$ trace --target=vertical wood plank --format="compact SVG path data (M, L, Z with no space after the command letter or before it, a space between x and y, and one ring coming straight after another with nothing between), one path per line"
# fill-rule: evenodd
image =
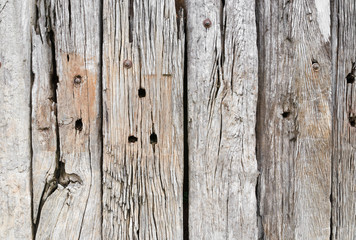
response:
M30 122L30 102L31 80L31 24L33 13L33 1L11 0L0 0L0 30L1 34L0 41L0 217L0 239L32 239L31 202L31 163Z
M260 74L257 138L258 142L258 156L261 175L259 183L259 203L264 233L264 239L330 239L330 218L331 206L330 202L331 176L331 70L330 33L330 4L328 0L303 1L273 1L265 0L258 2L257 11L258 18Z
M334 80L335 94L334 99L333 138L333 181L332 200L333 204L332 213L332 239L356 239L356 211L355 207L356 195L355 187L356 181L355 169L356 123L356 104L354 98L355 94L356 58L356 43L355 39L356 31L356 1L347 0L343 1L333 1L333 52Z
M101 127L101 98L100 82L101 78L100 63L101 59L100 44L101 1L73 1L69 0L51 1L38 1L38 15L37 34L34 38L34 66L37 84L38 88L33 91L34 97L42 101L34 101L34 126L45 126L50 135L51 139L47 140L48 147L34 144L34 153L33 166L42 166L34 169L34 183L40 183L34 186L34 205L39 204L37 214L37 223L36 239L101 239L101 139L100 135ZM37 141L42 137L34 131L35 140ZM43 191L42 198L38 200L39 191ZM54 58L51 64L46 61Z
M257 228L256 203L255 188L258 174L255 152L256 143L255 138L256 111L258 83L257 73L258 69L256 38L255 9L254 1L244 0L240 1L186 0L188 15L187 21L188 57L188 132L189 154L189 231L190 239L257 239Z
M104 139L103 186L103 239L183 239L183 211L182 207L183 173L183 102L184 38L182 18L177 18L174 0L123 0L104 0L104 10L103 80L103 131Z

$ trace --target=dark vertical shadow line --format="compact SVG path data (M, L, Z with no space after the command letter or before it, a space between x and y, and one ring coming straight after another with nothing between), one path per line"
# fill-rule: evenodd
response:
M184 142L184 165L183 188L183 240L189 240L189 155L188 132L188 77L187 72L188 64L188 56L187 52L188 44L188 39L187 22L188 21L184 20L184 30L185 34L184 51L184 64L183 97L184 118L183 122L184 126L183 134ZM187 19L187 12L185 8L184 14L184 18Z
M255 192L256 196L256 213L258 233L258 239L264 239L264 232L262 222L262 217L260 207L260 201L261 201L260 197L261 185L260 187L261 181L261 164L262 159L261 146L263 134L263 121L261 109L263 109L264 85L263 60L264 59L263 38L260 34L261 32L261 25L260 27L261 22L262 8L259 4L263 4L259 0L255 0L255 15L257 36L257 40L258 62L258 91L256 115L256 125L255 129L256 143L256 157L259 174L257 180Z
M331 155L331 166L330 203L331 206L330 211L330 235L329 239L332 240L333 238L333 221L334 203L335 205L333 193L334 186L333 182L334 176L334 166L336 159L334 150L337 143L337 128L335 132L335 128L337 127L337 80L336 82L337 76L338 42L338 32L339 26L338 28L337 9L337 0L331 0L330 3L331 32L331 59L332 81L332 109L331 132L332 130L331 137L331 146L332 150Z
M102 228L103 222L103 155L104 151L103 124L103 103L104 105L103 98L103 8L104 0L101 0L99 5L99 36L100 34L99 41L99 55L100 53L99 60L99 95L100 97L99 102L100 102L99 106L100 124L99 136L101 140L101 144L100 161L100 172L101 186L100 191L101 197L100 195L101 201L101 235L102 239L104 239L103 232L103 226Z
M31 37L30 38L31 43L30 62L30 75L31 79L29 104L30 106L30 114L29 118L30 124L30 134L29 138L30 142L30 177L30 185L31 205L31 226L32 236L33 240L35 239L35 227L33 219L34 219L34 210L33 203L34 205L33 186L33 152L32 125L32 113L33 109L32 102L32 92L34 80L35 76L33 70L33 63L32 58L33 54L32 33L30 33ZM36 14L35 19L37 19L37 11Z

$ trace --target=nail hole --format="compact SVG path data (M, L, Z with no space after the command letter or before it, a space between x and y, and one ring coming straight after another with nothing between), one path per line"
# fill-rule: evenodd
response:
M157 142L157 135L154 133L153 132L150 136L150 143L152 144L156 144Z
M82 82L82 77L79 75L78 75L74 77L74 83L78 85Z
M349 118L349 122L352 127L355 127L356 125L356 116L350 116Z
M77 121L76 119L75 125L75 129L79 131L82 131L83 127L82 119L78 119Z
M351 83L350 84L354 83L355 79L355 76L351 73L349 73L346 78L347 79L347 83Z
M133 136L129 136L128 138L128 142L133 143L134 143L139 139L137 137Z
M130 68L132 67L132 62L129 60L125 60L124 63L124 67L129 69Z
M290 112L288 111L286 111L281 114L283 118L288 118L290 116Z
M211 23L210 19L205 19L203 22L204 27L206 28L210 28L212 23Z
M138 94L140 98L142 98L146 96L146 90L143 88L141 88L138 90Z

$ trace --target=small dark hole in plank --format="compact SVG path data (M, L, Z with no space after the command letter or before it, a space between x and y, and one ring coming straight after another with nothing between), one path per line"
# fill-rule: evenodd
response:
M356 125L356 116L350 116L349 118L349 122L352 127L355 127Z
M141 88L138 90L138 94L140 98L142 98L146 96L146 90L143 88Z
M76 119L75 125L75 129L79 131L82 131L83 127L82 119L78 119L77 121Z
M153 132L150 136L150 143L152 144L156 144L157 142L157 135L154 133Z
M133 136L129 136L128 138L128 142L133 143L134 143L139 139L137 137Z
M286 111L281 114L283 118L288 118L290 116L290 112L288 111Z
M67 56L67 60L69 63L70 58L68 53Z
M346 78L347 82L348 83L353 84L355 80L355 76L351 73L349 73Z

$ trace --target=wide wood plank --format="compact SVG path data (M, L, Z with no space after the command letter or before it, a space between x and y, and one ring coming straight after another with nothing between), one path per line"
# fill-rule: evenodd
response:
M30 111L31 100L30 96L31 88L31 21L34 14L33 1L13 0L0 0L0 31L1 35L0 40L0 217L0 239L32 239L31 202L31 152Z
M333 167L332 171L333 177L332 202L332 239L356 239L356 221L355 217L356 213L355 205L356 199L356 177L355 173L356 167L356 153L355 149L356 145L356 103L354 98L356 91L355 87L356 67L356 43L355 39L356 35L356 3L352 0L339 1L333 1L333 44L333 70L335 93L334 97L333 140Z
M182 239L183 233L183 104L184 38L182 18L177 16L174 0L144 0L140 1L122 0L104 0L104 12L103 79L103 125L104 145L103 180L103 239Z
M101 1L97 0L92 1L50 0L37 2L37 25L35 30L33 56L33 70L35 74L35 87L33 91L33 101L34 151L33 165L34 177L34 208L36 228L35 235L36 239L101 239L101 147L101 91L100 87L101 75L100 67L101 57L100 25L101 17Z
M187 0L186 5L188 10L187 31L188 107L189 178L189 235L191 239L257 239L257 208L255 190L258 175L255 151L256 144L255 135L257 93L258 87L257 69L258 64L256 40L255 7L254 1L245 0L239 1Z
M257 11L259 42L259 95L257 137L258 141L257 149L258 153L259 169L261 173L258 186L259 200L259 213L262 223L264 239L329 239L330 233L330 218L331 206L330 202L331 180L331 69L330 32L330 0L301 1L286 1L282 0L274 1L264 0L258 2Z

